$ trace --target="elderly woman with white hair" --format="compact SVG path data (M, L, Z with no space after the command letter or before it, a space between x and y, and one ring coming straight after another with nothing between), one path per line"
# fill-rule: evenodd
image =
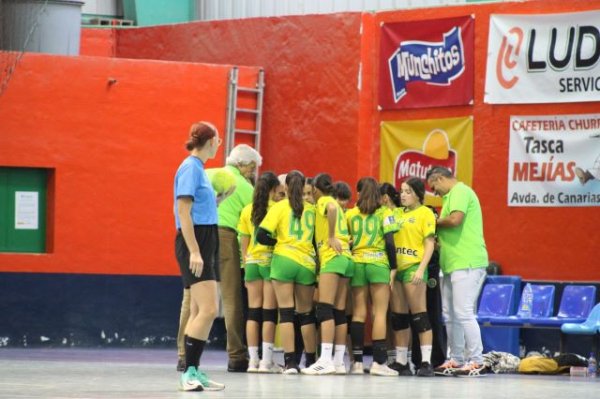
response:
M241 144L234 147L226 159L226 167L235 177L236 189L233 194L221 202L218 209L219 263L221 282L221 289L225 322L227 334L228 372L245 372L248 367L248 358L247 349L244 344L243 337L245 327L243 315L242 288L240 253L237 228L241 212L244 207L252 202L253 194L253 188L252 183L256 170L262 164L262 157L256 150L246 144Z

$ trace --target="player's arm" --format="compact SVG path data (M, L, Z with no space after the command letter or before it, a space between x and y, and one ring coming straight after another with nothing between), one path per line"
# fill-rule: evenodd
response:
M327 205L326 211L328 226L328 243L331 248L338 254L342 254L342 247L340 241L336 238L335 234L338 215L337 213L338 211L336 206L331 201Z
M276 239L272 237L270 232L265 229L261 227L259 227L257 231L256 239L260 244L268 246L273 246L277 243L277 239Z
M453 211L447 216L438 218L436 223L438 227L458 227L463 223L465 215L462 211Z

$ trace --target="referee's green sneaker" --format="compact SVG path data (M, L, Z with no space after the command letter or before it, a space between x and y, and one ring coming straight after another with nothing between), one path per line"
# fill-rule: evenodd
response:
M182 391L203 391L204 389L203 385L198 376L196 368L190 365L180 378L180 382L179 389Z

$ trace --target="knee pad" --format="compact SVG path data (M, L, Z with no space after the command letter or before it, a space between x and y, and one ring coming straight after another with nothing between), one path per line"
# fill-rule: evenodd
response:
M248 321L254 321L258 323L262 323L262 308L248 308Z
M422 333L432 329L431 328L431 327L428 315L426 312L423 312L412 315L412 317L413 327L417 333Z
M402 330L407 329L410 327L410 318L408 314L402 313L398 313L392 312L391 314L391 318L392 330L394 331L398 331Z
M292 307L288 308L280 308L279 311L280 323L294 323L294 309L295 308Z
M333 320L334 318L334 314L333 305L326 303L318 302L316 305L316 317L317 321L321 323L326 321Z
M263 322L271 322L276 323L277 321L277 310L275 309L266 309L262 308L262 314Z
M347 317L344 310L334 309L333 308L333 313L336 326L340 325L347 324Z
M310 311L305 313L299 313L299 318L300 326L302 326L312 324L316 324L316 320L315 313L314 309Z

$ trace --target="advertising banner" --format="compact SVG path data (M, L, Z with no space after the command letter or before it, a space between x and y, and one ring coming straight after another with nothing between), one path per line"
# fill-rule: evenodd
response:
M382 110L471 104L473 99L473 73L474 19L470 16L443 19L386 23L381 26L379 87L379 106Z
M510 122L510 138L508 184L508 206L557 207L600 206L600 114L583 115L537 116L512 116Z
M381 123L381 143L380 176L381 182L389 182L399 189L402 182L411 177L417 177L422 178L427 188L425 200L426 205L441 206L441 199L430 192L425 180L427 171L434 166L444 166L451 170L457 178L467 184L471 186L472 174L473 127L473 119L469 117L408 121L386 121Z
M484 102L495 104L584 102L600 100L600 11L538 15L491 15L490 25Z

